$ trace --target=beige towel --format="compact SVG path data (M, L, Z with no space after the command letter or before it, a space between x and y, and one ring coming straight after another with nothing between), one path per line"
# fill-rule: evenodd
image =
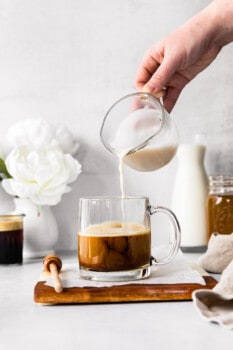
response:
M215 273L222 273L223 271L233 259L233 233L229 235L215 233L211 235L208 245L206 253L201 256L197 262L201 267L207 271Z
M233 329L233 259L223 273L218 284L211 290L205 290L201 289L193 292L192 296L194 304L197 310L203 318L209 321L217 323L229 329Z
M219 283L212 289L216 292L223 295L224 297L231 298L233 299L233 258L232 261L230 263L223 272L220 278L220 279Z
M207 320L212 322L216 322L223 326L233 330L233 234L227 235L213 234L210 239L206 253L198 260L198 264L207 271L218 273L222 272L219 282L212 290L202 290L202 289L194 291L192 295L194 304L198 312Z
M233 298L224 297L223 295L216 292L212 290L206 290L200 289L202 290L197 290L193 292L192 296L194 305L199 314L206 320L212 322L217 323L222 326L230 330L233 330Z

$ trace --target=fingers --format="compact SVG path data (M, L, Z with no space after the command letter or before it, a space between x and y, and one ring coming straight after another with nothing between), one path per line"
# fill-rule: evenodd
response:
M158 98L163 98L164 107L170 112L173 108L181 92L184 87L189 81L186 74L184 70L181 70L181 60L179 55L177 55L176 51L171 51L165 50L165 45L162 45L153 47L146 53L136 75L136 83L135 81L136 89L139 91L150 93Z
M155 71L156 72L160 65L159 60L154 57L152 52L152 48L146 52L142 61L136 74L135 82L135 86L138 91L142 91L143 87L151 78Z
M149 64L147 61L148 67L141 65L137 73L135 85L137 90L140 91L153 94L155 97L159 98L163 97L165 93L164 88L165 84L164 83L165 79L161 79L161 78L157 69L159 69L159 64L160 63L156 62L152 57Z
M189 81L189 80L186 76L182 74L177 72L175 66L172 67L165 63L165 59L159 67L158 62L157 63L157 69L151 76L147 69L147 75L144 74L144 79L146 76L148 80L145 84L143 80L138 81L139 91L150 93L158 98L163 98L164 107L165 107L169 113L173 108L181 92L184 87ZM154 68L156 65L154 62ZM143 72L141 69L141 75ZM151 77L148 79L149 75Z
M145 83L144 89L145 88L152 93L160 91L164 88L162 87L168 86L170 81L173 77L180 67L179 61L174 53L170 53L169 55L164 55L160 65L157 66L157 69L152 72L150 77Z

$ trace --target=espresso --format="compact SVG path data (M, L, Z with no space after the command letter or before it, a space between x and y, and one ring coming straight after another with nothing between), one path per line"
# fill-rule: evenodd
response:
M21 264L22 262L23 236L23 224L22 220L10 215L9 216L5 215L7 216L2 217L0 221L0 264Z
M150 229L146 229L143 224L127 223L110 222L91 226L83 233L78 233L78 252L80 268L102 272L120 271L137 269L138 268L149 265L151 253L151 234Z

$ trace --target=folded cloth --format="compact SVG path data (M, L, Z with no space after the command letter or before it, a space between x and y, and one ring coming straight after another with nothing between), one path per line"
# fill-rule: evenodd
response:
M233 330L233 258L221 275L219 283L211 290L204 290L200 289L193 292L192 297L196 308L201 315L206 319L210 321L219 323L221 325Z
M203 318L209 321L220 324L220 325L233 330L233 299L229 297L225 297L222 295L212 290L205 290L201 289L203 290L198 290L194 291L192 295L195 308L200 314Z
M223 271L233 259L233 234L223 234L213 233L210 238L208 243L207 252L200 257L197 262L201 267L207 271L215 273L222 273Z
M232 298L233 300L233 258L232 261L230 263L223 272L220 278L220 280L219 282L213 289L215 292L220 293L224 296L228 298Z

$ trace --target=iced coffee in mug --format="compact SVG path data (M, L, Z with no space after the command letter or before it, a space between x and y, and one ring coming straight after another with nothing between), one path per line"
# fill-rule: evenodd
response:
M174 214L167 208L156 206L152 206L149 202L148 198L142 197L138 198L132 197L98 197L94 198L80 198L79 207L78 257L80 270L80 276L87 279L99 281L126 281L142 279L150 276L151 264L159 265L166 264L172 261L176 255L180 244L180 231L179 224ZM164 213L171 222L171 233L172 239L170 251L166 257L158 259L151 256L151 231L150 216L156 213Z

